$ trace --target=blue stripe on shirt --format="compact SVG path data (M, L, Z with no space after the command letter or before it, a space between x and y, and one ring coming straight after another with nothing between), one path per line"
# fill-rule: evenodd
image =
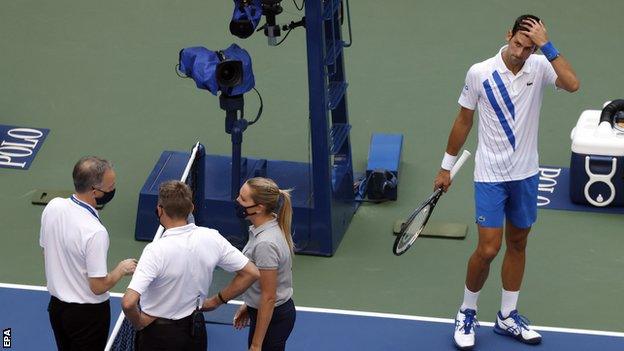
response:
M515 108L511 100L507 90L498 72L495 70L492 75L496 83L502 97L511 115L513 120L515 120Z
M494 110L511 145L515 152L515 138L506 118L495 97L489 82L487 79L483 83L484 88L489 101Z

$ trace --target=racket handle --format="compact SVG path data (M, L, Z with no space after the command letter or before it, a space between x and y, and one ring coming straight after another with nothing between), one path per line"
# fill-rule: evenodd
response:
M467 159L471 156L471 154L468 150L464 150L452 168L450 172L450 176L451 180L453 179L455 175L463 165Z

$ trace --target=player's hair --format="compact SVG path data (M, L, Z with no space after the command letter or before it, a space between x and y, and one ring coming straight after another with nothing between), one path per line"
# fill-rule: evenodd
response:
M173 180L162 183L159 188L158 205L162 207L167 216L173 219L186 219L193 209L193 204L192 191L188 185L180 181Z
M512 38L518 31L528 31L528 28L524 27L522 22L526 19L532 19L538 22L541 20L536 16L529 14L525 14L520 16L515 20L515 21L511 31L512 34Z
M100 188L102 183L105 172L112 169L112 165L109 161L96 156L87 156L81 158L74 166L72 174L75 191L78 193L83 193L92 190L92 188Z
M291 200L290 189L280 189L272 179L260 177L254 177L245 182L251 188L251 197L255 204L261 204L265 206L267 213L277 214L278 224L284 236L290 250L293 251L293 242L291 234L292 212L292 204Z

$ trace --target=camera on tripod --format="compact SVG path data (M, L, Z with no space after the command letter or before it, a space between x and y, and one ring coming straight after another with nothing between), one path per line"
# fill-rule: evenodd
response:
M236 96L241 95L253 89L255 85L255 80L253 75L251 58L247 51L241 48L237 44L233 44L225 50L212 51L204 47L190 47L181 50L179 54L179 62L177 67L178 71L195 81L197 88L210 91L215 96L220 92L226 96Z

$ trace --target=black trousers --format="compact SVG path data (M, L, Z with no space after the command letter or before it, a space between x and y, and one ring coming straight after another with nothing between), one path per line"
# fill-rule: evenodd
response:
M207 337L203 313L197 314L195 324L198 326L192 336L193 320L193 315L177 320L163 319L159 318L142 330L137 332L136 337L136 350L141 351L155 350L162 351L203 351L207 350Z
M48 305L48 309L50 321L54 334L58 350L61 351L95 351L104 350L108 335L110 324L110 304L108 300L98 304L86 304L70 303L64 302L53 296L52 296Z
M281 351L285 350L286 342L293 329L296 318L296 312L294 303L291 298L287 302L274 309L272 317L263 342L262 349L264 351ZM251 346L254 334L257 318L258 309L248 307L248 311L250 319L250 330L248 338L248 347Z

